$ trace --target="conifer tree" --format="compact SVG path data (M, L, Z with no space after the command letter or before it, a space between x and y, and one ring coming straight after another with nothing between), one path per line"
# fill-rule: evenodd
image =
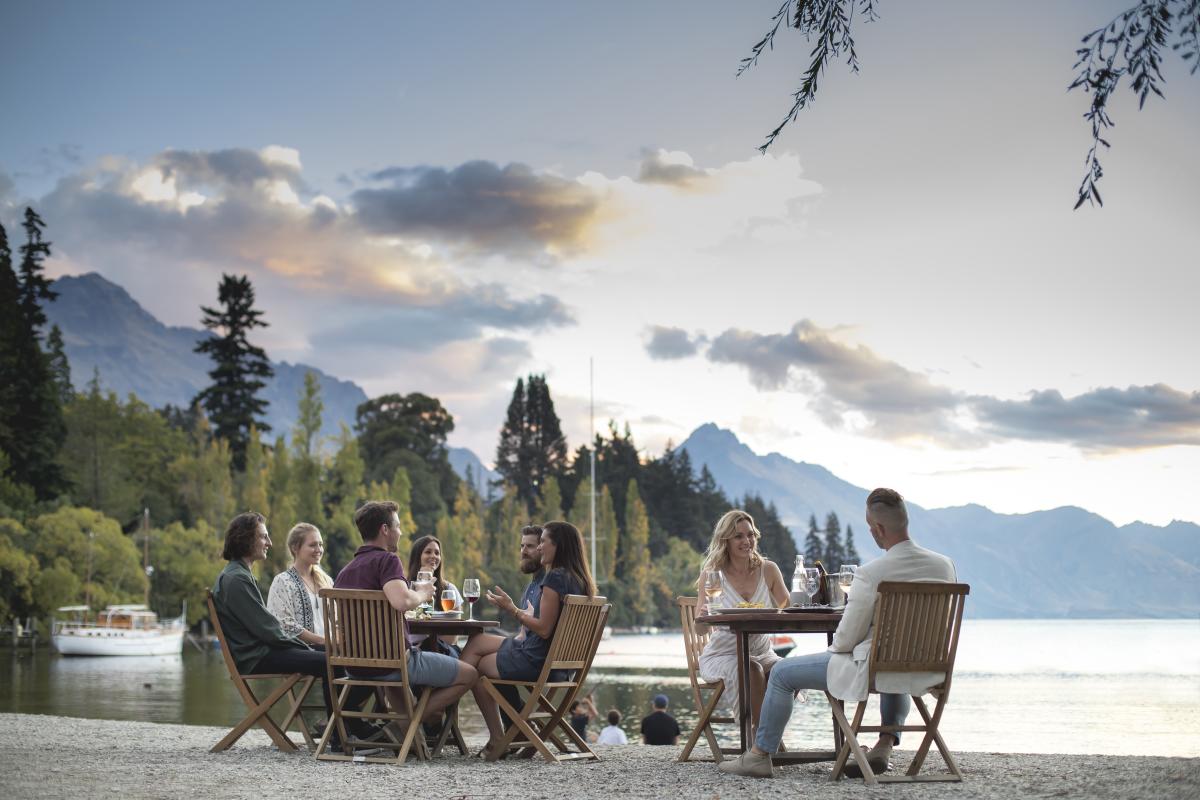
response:
M845 541L845 555L847 563L856 564L861 564L861 558L854 544L852 525L847 525Z
M818 534L820 531L814 514L811 514L808 526L808 532L805 538L804 549L804 554L806 566L811 566L818 560L824 560L824 546Z
M838 570L845 561L845 551L842 543L840 522L835 512L831 512L826 516L823 560L827 570L831 572Z
M255 327L268 327L262 319L262 312L254 308L255 291L246 276L223 275L218 292L221 309L202 306L204 327L218 334L199 341L193 350L210 356L215 366L208 374L212 383L196 397L206 410L214 429L214 435L229 442L234 468L239 472L243 471L250 428L255 425L265 434L271 427L260 419L269 403L258 395L274 373L264 350L249 343L248 335Z
M506 482L516 487L520 498L532 513L541 497L544 484L549 477L561 475L567 468L567 446L545 376L530 374L527 381L519 378L507 411L496 453L496 470Z
M59 405L65 407L75 395L71 379L69 362L66 354L61 328L56 324L51 327L47 342L47 354L49 371L57 392Z

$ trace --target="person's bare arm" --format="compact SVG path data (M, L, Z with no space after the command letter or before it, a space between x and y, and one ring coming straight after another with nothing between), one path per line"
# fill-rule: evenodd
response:
M789 602L789 593L778 565L771 561L766 561L764 565L769 593L774 606L778 608L787 606Z
M413 590L404 580L396 579L387 582L383 587L383 591L390 604L396 609L402 612L414 609L424 602L431 600L433 592L432 584L424 587L420 590Z
M542 589L538 616L527 610L518 609L512 599L498 587L488 593L488 598L502 610L515 616L518 622L526 628L547 639L555 627L561 608L561 599L557 591L546 586Z

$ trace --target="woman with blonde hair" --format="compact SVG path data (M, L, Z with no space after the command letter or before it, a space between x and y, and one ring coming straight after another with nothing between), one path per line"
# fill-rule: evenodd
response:
M716 524L697 585L702 588L705 571L719 571L722 593L714 605L734 608L740 604L757 604L764 608L777 608L786 605L789 594L779 567L759 552L758 543L761 536L751 515L744 511L735 509L724 514ZM699 671L705 681L725 680L725 691L722 699L738 709L738 674L736 636L726 628L715 628L699 660ZM756 728L769 672L780 659L773 651L769 636L762 634L749 635L750 663L749 683L751 691L750 701L753 723Z
M279 621L285 633L290 636L296 636L309 645L324 646L324 623L319 594L321 588L332 588L334 580L319 566L325 550L319 528L309 523L301 522L292 527L285 542L294 562L289 568L274 577L269 591L267 608Z

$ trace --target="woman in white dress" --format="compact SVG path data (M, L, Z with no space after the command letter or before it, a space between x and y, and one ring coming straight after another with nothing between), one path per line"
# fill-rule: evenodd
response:
M775 563L762 557L758 549L758 542L761 537L750 514L740 510L731 510L722 516L716 525L701 571L700 587L705 570L720 570L723 593L714 604L723 607L734 607L741 603L761 604L762 608L776 608L786 606L789 595L780 570ZM700 676L707 681L724 679L725 689L722 700L734 709L738 708L738 672L735 635L726 628L714 628L699 661ZM756 728L769 671L780 658L773 652L769 635L756 634L749 637L750 659L749 683L751 690L750 703L753 723Z
M293 561L289 569L276 575L273 580L268 595L267 608L279 621L286 634L296 636L310 645L324 646L324 620L318 592L323 588L332 588L333 580L319 565L325 551L322 536L317 526L301 522L290 530L286 542Z

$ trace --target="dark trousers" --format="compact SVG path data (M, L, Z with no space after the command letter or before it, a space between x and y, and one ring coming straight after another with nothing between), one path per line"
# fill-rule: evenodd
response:
M249 674L278 673L297 673L319 677L327 716L332 718L332 703L326 679L327 674L325 652L321 649L279 648L273 649L258 662ZM372 693L371 687L354 686L347 698L346 707L352 709L360 709ZM335 668L335 677L344 677L344 672L339 668Z

